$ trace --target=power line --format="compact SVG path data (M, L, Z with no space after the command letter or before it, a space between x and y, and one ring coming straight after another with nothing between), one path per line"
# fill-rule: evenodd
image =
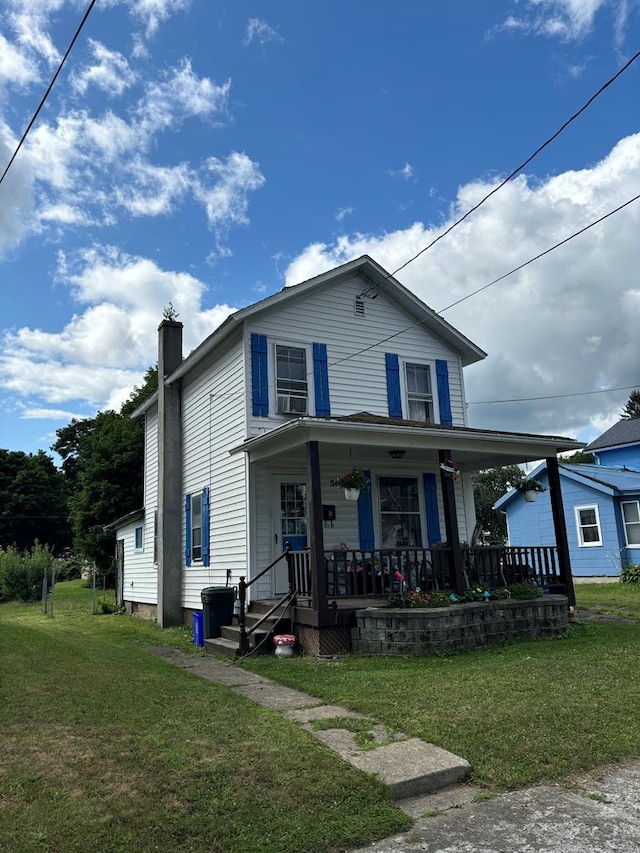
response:
M441 313L459 304L519 271L528 265L541 258L585 232L639 199L640 199L640 193L601 217L540 253L524 262L515 268L495 279L447 306L441 309L438 313Z
M587 100L584 105L560 126L557 131L536 149L523 163L518 166L500 183L442 233L435 238L426 246L390 274L390 276L394 276L441 240L466 219L523 169L593 103L600 94L604 91L640 57L640 51L638 51L618 71L615 75L608 80Z
M440 314L461 303L475 295L514 274L528 265L550 253L631 204L640 199L640 193L621 205L540 253L524 262L515 268L486 284L447 306L433 313ZM343 362L383 344L416 327L424 326L427 321L419 320L349 355L331 362L329 367Z
M86 21L97 0L91 0L87 9L60 63L37 108L27 126L23 134L0 179L0 184L2 183L37 118L55 83Z
M615 388L601 389L590 391L568 393L564 394L540 396L521 398L517 398L498 400L472 401L467 401L467 405L496 404L510 403L530 401L537 401L555 399L562 399L574 397L630 390L638 388L639 383L632 386L626 386Z

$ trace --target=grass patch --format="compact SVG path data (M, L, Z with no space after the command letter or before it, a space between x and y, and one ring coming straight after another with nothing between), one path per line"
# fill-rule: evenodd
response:
M91 590L74 581L56 586L55 619L45 617L38 605L0 605L0 653L5 674L0 682L0 849L18 853L87 853L144 853L161 849L185 853L255 853L271 850L281 853L318 853L360 845L407 827L411 821L394 806L382 784L340 761L314 738L278 714L157 659L145 650L147 646L166 644L195 652L188 629L161 631L152 623L120 615L91 615Z
M627 619L640 619L640 584L624 584L617 582L601 584L576 584L575 588L577 608L587 609L595 612Z
M507 790L640 755L640 624L623 622L592 622L572 627L565 639L521 641L481 651L432 658L347 656L332 664L304 657L288 661L285 668L274 656L246 661L245 666L258 673L372 718L391 728L446 748L471 762L474 782Z

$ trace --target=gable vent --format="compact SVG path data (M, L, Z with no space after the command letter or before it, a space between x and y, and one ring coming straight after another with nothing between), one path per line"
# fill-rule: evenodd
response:
M360 298L361 297L356 297L354 304L354 315L357 317L365 317L365 304L364 299Z

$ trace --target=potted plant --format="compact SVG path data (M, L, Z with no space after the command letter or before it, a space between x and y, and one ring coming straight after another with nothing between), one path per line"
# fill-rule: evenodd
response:
M336 487L343 488L346 500L357 500L362 492L367 491L370 485L370 481L361 469L354 467L350 471L343 475L331 480L330 485Z
M534 502L537 497L537 493L546 491L546 487L539 481L535 479L525 479L514 486L515 490L523 495L525 501L530 502Z

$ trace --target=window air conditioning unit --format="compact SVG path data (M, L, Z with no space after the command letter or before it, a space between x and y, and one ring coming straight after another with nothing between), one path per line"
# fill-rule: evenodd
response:
M277 400L277 410L279 414L284 414L307 415L307 398L287 395L278 395Z

